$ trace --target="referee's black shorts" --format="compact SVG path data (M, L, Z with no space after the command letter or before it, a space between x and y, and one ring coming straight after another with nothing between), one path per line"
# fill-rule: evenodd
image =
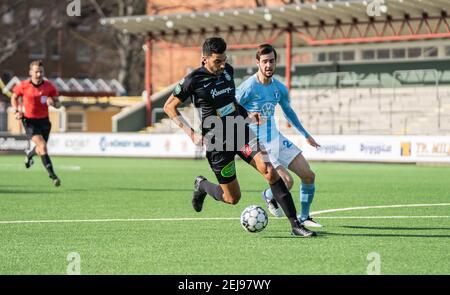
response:
M48 141L51 129L51 123L48 118L35 119L27 118L24 117L22 120L23 125L27 136L31 139L32 136L37 135L41 135L47 143Z

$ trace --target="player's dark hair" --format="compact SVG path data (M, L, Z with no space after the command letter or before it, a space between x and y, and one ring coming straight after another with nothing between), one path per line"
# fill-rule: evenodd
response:
M206 39L202 47L202 52L204 56L210 56L213 54L222 54L226 51L227 45L223 38L219 37L213 37Z
M268 44L261 44L260 46L259 44L256 54L256 58L259 62L261 55L264 55L269 54L273 52L275 57L275 60L277 60L277 53L275 49L272 45Z
M42 67L43 65L43 64L42 60L35 60L31 62L29 66L30 68L30 70L33 66L37 66Z

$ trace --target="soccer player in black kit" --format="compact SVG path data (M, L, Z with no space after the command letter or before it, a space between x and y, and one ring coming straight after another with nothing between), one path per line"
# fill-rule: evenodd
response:
M255 135L248 126L248 120L259 120L259 117L248 118L248 113L242 106L237 103L235 96L235 86L232 67L226 61L226 42L219 37L207 38L202 47L202 66L193 71L180 81L167 101L164 106L164 111L173 121L189 135L195 145L206 145L206 156L210 166L215 174L219 184L212 183L202 176L196 176L194 183L192 202L195 211L200 212L207 193L218 201L231 204L237 204L242 196L236 174L234 158L237 155L260 172L269 184L271 188L275 199L282 208L292 227L292 236L309 237L316 234L302 226L297 218L297 212L291 195L285 184L269 161L266 153L259 144ZM181 115L177 108L190 97L195 107L200 110L202 125L202 134L198 134Z

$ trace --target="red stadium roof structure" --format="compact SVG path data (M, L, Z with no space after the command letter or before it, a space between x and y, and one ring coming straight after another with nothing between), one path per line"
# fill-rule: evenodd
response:
M314 3L297 4L274 7L261 7L248 9L234 9L219 11L205 11L194 13L163 15L147 15L128 17L101 18L101 23L132 34L145 34L147 38L146 79L145 84L149 98L151 93L151 61L153 41L163 41L180 44L187 47L199 47L206 37L217 35L225 37L230 49L255 48L256 44L267 42L286 49L286 83L290 88L292 47L307 46L322 46L344 44L370 43L450 38L450 29L449 22L450 0L358 0L324 1L319 0ZM149 99L147 109L150 115L151 103Z

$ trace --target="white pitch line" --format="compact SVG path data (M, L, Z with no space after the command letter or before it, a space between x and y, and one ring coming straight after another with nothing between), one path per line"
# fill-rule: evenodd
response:
M143 218L121 219L84 219L62 220L27 220L5 221L0 221L0 224L15 224L38 223L87 223L92 222L90 223L101 222L127 222L150 221L187 221L210 220L239 220L240 218L231 217L233 218L224 217L220 217L200 218L192 218L186 217L188 218Z
M71 165L61 165L60 167L56 166L56 169L66 170L75 171L79 171L81 170L81 166Z
M131 219L100 219L60 220L27 220L5 221L0 221L0 224L25 224L48 223L86 223L109 222L131 222L166 221L198 221L221 220L238 220L241 218L229 217L213 217L209 218L153 218ZM322 216L321 219L414 219L418 219L433 218L437 219L450 218L450 216L336 216L328 217ZM284 220L284 218L272 218L275 220Z
M4 168L3 167L9 170L19 171L26 170L26 168L21 164L3 163L4 164L0 164L0 168ZM81 169L81 166L73 165L60 165L62 166L57 165L56 164L55 169L61 170L78 171L82 170Z
M353 207L345 208L332 209L319 211L311 212L311 216L319 215L320 214L338 212L347 211L360 210L371 209L390 208L394 208L415 207L421 207L442 206L450 206L450 203L436 203L434 204L408 204L392 205L370 206Z
M23 224L46 223L84 223L107 222L134 222L157 221L193 221L216 220L238 220L241 218L231 217L214 217L196 218L186 217L184 218L149 218L113 219L84 219L62 220L22 220L0 221L0 224ZM388 208L416 207L439 206L450 206L450 203L438 203L436 204L413 204L395 205L373 206L343 208L324 210L310 213L313 215L317 215L325 213L329 213L343 211L361 210L365 209ZM406 218L450 218L450 216L340 216L322 217L319 218L330 219L392 219L399 218L397 219Z

